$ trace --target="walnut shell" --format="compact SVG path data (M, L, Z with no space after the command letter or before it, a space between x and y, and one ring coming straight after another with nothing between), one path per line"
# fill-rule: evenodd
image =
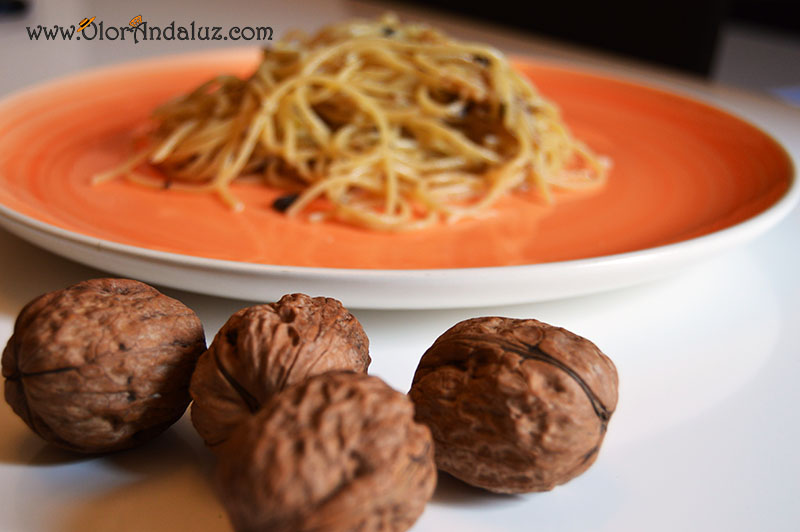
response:
M208 446L214 447L225 441L235 426L256 411L277 392L310 376L334 370L347 370L365 373L371 361L368 352L368 339L357 319L335 299L297 294L283 296L277 303L253 306L236 312L220 329L206 353L201 356L192 379L190 391L194 400L190 416L195 427Z
M180 418L189 403L189 381L197 359L206 347L203 327L195 313L180 302L143 283L125 279L93 279L41 296L25 306L17 318L13 334L3 352L2 361L6 400L32 430L48 441L71 450L89 453L114 451L134 446L160 433Z
M416 406L416 419L430 427L435 441L436 461L439 468L468 483L496 492L515 493L550 490L584 472L595 460L617 401L618 376L613 363L591 342L564 329L533 320L487 317L460 322L440 336L421 358L409 393Z
M333 372L313 377L278 394L255 415L236 429L229 440L220 449L217 476L219 493L235 529L240 532L358 531L406 531L421 514L435 487L436 475L430 431L424 426L415 422L413 405L407 396L392 389L378 378L350 372Z

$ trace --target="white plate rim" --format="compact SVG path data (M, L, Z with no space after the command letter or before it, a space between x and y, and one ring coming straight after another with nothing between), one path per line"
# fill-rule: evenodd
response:
M94 267L136 276L136 265L141 261L150 262L157 272L166 268L189 274L195 270L197 279L189 278L164 283L164 276L139 272L141 280L207 294L253 300L275 300L288 291L313 292L319 285L344 283L348 286L363 284L365 289L353 293L332 289L333 294L315 294L336 297L354 308L391 309L453 308L534 302L588 294L633 285L667 276L680 268L760 235L784 218L800 200L800 188L794 176L785 194L768 209L742 222L709 234L675 243L622 253L574 260L525 265L469 268L389 270L329 268L259 264L198 257L128 245L70 231L30 217L0 204L0 224L13 233L36 244L53 239L61 241L65 247L49 250ZM128 269L105 261L85 260L87 248L135 260ZM218 287L207 284L208 277L228 273L244 280L244 284L229 280ZM532 294L523 290L497 291L498 285L527 283L530 289L540 288ZM585 275L590 283L577 283L570 287L558 285ZM294 283L290 290L274 285L283 278ZM259 288L249 285L254 279L262 278L267 283ZM541 286L551 285L551 289L543 291ZM467 287L469 291L453 295Z

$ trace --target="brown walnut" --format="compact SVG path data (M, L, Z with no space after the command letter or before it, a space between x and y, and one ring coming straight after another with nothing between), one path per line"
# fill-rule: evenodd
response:
M392 389L378 378L350 372L333 372L313 377L278 394L257 413L236 429L229 440L220 447L217 477L219 493L237 532L403 531L408 529L422 513L435 488L436 475L430 431L424 426L415 422L413 405L407 396Z
M71 450L88 453L113 451L135 446L160 433L181 417L189 403L189 381L197 359L206 347L203 327L195 313L180 302L143 283L125 279L94 279L38 297L25 306L17 318L13 334L3 352L2 361L6 400L31 429L48 441Z
M277 392L310 376L334 370L347 370L365 373L370 363L367 337L357 319L335 299L297 294L283 296L277 303L253 306L236 312L220 329L206 353L201 356L191 382L191 393L194 400L191 411L192 422L207 445L214 447L225 441L235 426L255 412Z
M534 320L488 317L460 322L440 336L423 356L416 371L409 394L416 406L416 419L430 427L435 441L436 461L439 468L468 483L496 492L515 493L550 490L584 472L595 460L617 401L618 376L613 363L591 342L566 330Z

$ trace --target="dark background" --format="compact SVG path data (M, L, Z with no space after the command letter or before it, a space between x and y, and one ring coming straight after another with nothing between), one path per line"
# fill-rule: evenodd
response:
M781 35L800 38L800 0L527 0L484 0L479 2L436 0L375 0L390 9L398 1L471 18L484 22L492 22L560 41L584 46L703 76L710 75L720 35L726 24L739 24ZM0 17L11 18L22 16L31 9L32 0L0 0ZM314 5L310 2L303 8Z
M404 0L410 3L453 12L480 20L490 21L553 38L640 59L652 63L706 76L710 71L719 33L724 24L732 22L756 26L771 31L800 37L800 0L678 0L670 1L594 0L556 0L523 2L508 0L488 0L478 3L465 2L457 3L440 0Z

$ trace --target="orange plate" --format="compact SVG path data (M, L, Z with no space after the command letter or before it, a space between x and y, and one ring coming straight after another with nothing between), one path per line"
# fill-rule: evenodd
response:
M236 184L232 190L247 203L244 213L233 213L213 195L145 188L120 181L92 187L90 177L119 163L132 153L132 133L158 104L220 73L248 74L258 60L257 50L237 50L143 61L53 82L6 99L0 106L0 203L14 211L63 229L119 243L199 257L268 264L340 268L401 269L457 268L532 264L603 256L654 247L704 235L746 220L769 208L787 191L793 175L789 157L774 140L755 127L727 113L688 98L609 77L533 61L516 62L545 96L557 102L574 134L614 162L607 187L596 193L558 197L555 206L547 206L529 197L515 196L505 199L489 217L409 233L377 233L333 223L317 223L287 218L269 207L279 192L256 185Z

